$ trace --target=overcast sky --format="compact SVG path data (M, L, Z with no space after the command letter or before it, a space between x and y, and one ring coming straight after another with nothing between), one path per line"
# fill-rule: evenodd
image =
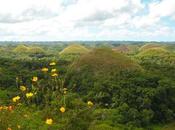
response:
M159 41L175 41L175 0L0 0L0 41L8 40L7 41L13 40L16 41L41 41L48 40L53 41L60 40L64 41L75 40L145 40L150 41L154 40Z

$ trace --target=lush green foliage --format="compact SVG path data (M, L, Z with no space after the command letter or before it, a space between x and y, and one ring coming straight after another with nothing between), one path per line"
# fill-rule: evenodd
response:
M114 130L174 130L174 125L173 123L168 126L164 125L175 120L175 54L172 45L165 44L161 45L157 44L135 45L127 45L123 46L119 45L111 44L107 47L95 48L90 51L86 48L98 47L100 44L82 45L76 45L68 46L65 50L66 44L52 45L23 45L8 45L0 47L0 122L0 129L5 130L9 128L13 130L23 129L28 130ZM17 96L20 96L19 102L14 102L12 99ZM50 124L46 123L46 120L51 118L54 121ZM33 82L32 79L36 75L38 78L37 82ZM25 91L20 90L21 85L26 87ZM25 95L31 92L33 94L31 98ZM65 107L65 111L59 108ZM54 61L55 65L50 65ZM57 69L53 73L52 69ZM42 71L45 66L45 72ZM63 57L62 53L65 53Z

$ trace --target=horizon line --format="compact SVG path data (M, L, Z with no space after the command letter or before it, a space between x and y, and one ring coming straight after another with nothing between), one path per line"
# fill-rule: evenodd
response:
M0 39L0 42L175 42L175 40L173 41L169 40L171 41L160 40L162 41L154 40L30 40L32 41L28 40L23 40L25 41L19 40L14 41L16 40L3 40L1 41Z

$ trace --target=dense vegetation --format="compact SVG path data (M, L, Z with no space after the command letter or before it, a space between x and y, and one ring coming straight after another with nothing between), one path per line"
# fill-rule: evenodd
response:
M112 42L108 44L75 44L71 45L63 43L57 44L1 44L0 49L0 130L16 130L20 129L25 130L114 130L171 130L175 129L174 123L175 119L175 44L169 44L154 43L145 44L141 43L120 45Z

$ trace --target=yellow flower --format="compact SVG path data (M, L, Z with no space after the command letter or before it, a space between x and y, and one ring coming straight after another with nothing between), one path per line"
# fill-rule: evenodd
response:
M4 109L3 108L3 106L0 106L0 110Z
M53 66L57 64L54 62L52 62L48 65Z
M26 118L29 116L26 114L23 116Z
M24 92L25 90L26 92L26 87L24 86L20 86L20 90Z
M3 106L4 111L5 110L8 110L8 107L7 106Z
M43 69L42 67L42 72L48 72L48 68L44 67Z
M37 82L38 81L38 77L34 76L32 79L33 82Z
M26 97L29 98L30 98L34 95L33 94L31 91L30 93L26 93Z
M59 76L58 75L57 73L54 73L50 76L55 77Z
M51 72L53 73L57 71L56 69L52 69Z
M52 125L53 124L53 120L50 118L51 119L46 119L45 123L49 125Z
M63 88L63 93L66 94L68 89L67 88Z
M69 90L67 88L63 88L64 92L65 91Z
M93 102L89 101L87 103L89 107L92 107L94 105Z
M18 102L16 101L20 100L20 96L15 96L17 97L13 97L12 100L14 102Z
M63 107L61 107L60 110L63 114L64 113L66 109Z
M17 125L17 128L20 129L22 127L19 125Z

